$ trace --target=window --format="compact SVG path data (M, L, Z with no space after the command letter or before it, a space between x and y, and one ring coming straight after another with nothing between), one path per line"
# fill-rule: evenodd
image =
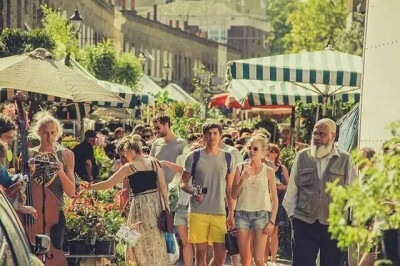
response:
M221 43L226 43L227 41L227 31L225 30L221 30L220 33L220 39Z
M9 242L4 232L4 230L2 226L0 226L0 266L17 265L16 261L14 259L14 255Z
M218 41L219 39L219 31L217 30L210 30L209 33L209 39L213 40L214 41Z

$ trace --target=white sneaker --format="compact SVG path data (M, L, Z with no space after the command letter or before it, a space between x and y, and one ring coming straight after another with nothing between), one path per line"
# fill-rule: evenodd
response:
M271 266L278 266L276 262L271 262Z

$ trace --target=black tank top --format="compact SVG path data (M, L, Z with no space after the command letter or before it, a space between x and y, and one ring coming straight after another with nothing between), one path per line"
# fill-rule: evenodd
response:
M155 163L152 159L151 163L152 165L152 170L138 171L131 163L130 165L131 169L135 172L132 175L128 176L130 188L130 192L134 195L146 192L146 191L151 190L157 189L157 173Z

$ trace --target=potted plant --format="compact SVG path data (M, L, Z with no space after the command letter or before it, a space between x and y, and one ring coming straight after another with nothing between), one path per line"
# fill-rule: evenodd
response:
M96 228L97 234L95 245L95 254L100 255L107 255L115 253L115 245L116 235L120 227L125 223L125 219L121 215L118 210L115 204L107 203L103 203L102 207L104 211L102 213L101 224Z
M90 243L93 237L93 229L97 223L97 210L92 199L92 194L86 193L77 198L73 200L65 199L66 204L68 206L65 211L66 223L66 237L70 254L89 254L92 249Z

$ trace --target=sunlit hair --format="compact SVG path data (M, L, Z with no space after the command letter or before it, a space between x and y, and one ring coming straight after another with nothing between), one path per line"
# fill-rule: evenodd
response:
M259 135L254 135L256 136L251 137L248 143L250 144L255 142L259 142L261 145L262 150L265 151L267 147L267 140L263 137Z
M6 159L8 147L7 143L4 142L0 140L0 165L4 164Z
M142 152L142 148L143 146L141 140L141 136L137 134L134 134L129 140L125 142L124 147L124 151L131 150L135 152L137 154L141 154Z
M57 135L56 139L57 139L62 136L63 132L63 128L60 122L49 113L50 112L44 111L40 111L42 112L39 112L35 115L33 120L33 124L30 129L31 133L39 138L40 138L40 131L43 125L52 123L56 125L57 129Z
M281 152L279 147L277 146L279 145L273 144L271 143L270 145L269 143L267 149L271 152L278 154L278 155L275 160L274 163L277 167L278 166L281 164L279 157L280 159L280 152Z

